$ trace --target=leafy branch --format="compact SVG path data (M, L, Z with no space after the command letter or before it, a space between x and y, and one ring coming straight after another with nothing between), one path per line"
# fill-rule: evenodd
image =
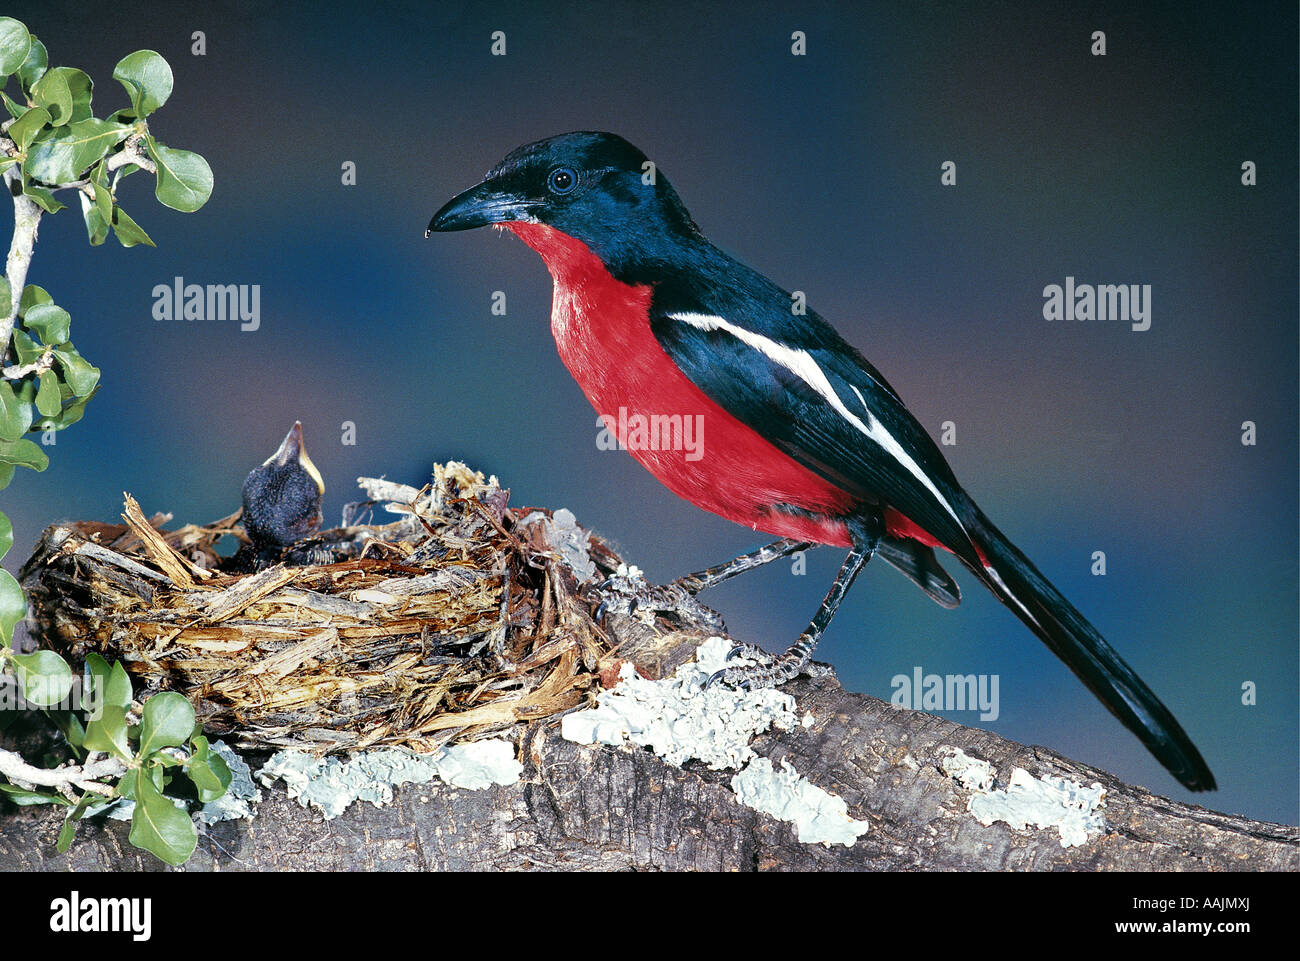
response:
M78 820L122 798L134 802L129 841L173 865L185 863L197 845L197 833L186 806L188 802L206 803L223 796L232 778L226 762L210 748L188 699L175 692L161 692L140 705L134 701L131 681L119 662L110 666L99 654L89 654L82 677L83 705L94 705L86 711L49 711L75 755L85 755L81 762L50 769L33 767L11 752L0 751L0 771L9 783L0 783L0 791L17 805L56 804L69 808L56 846L61 853L69 849ZM61 676L53 664L40 665L31 658L58 658L48 650L20 656L0 650L0 658L13 662L31 704L53 706L65 701L72 687L72 675ZM175 781L175 773L184 773L185 782Z
M155 246L151 238L119 205L120 182L141 169L155 177L154 197L163 205L182 212L195 212L209 200L213 185L212 169L199 154L166 146L155 138L148 119L172 95L174 75L165 59L153 50L139 50L118 61L113 73L130 103L101 118L93 114L94 83L84 71L68 66L50 66L47 47L18 20L0 16L0 102L10 118L0 123L0 173L14 206L14 229L0 285L0 490L8 486L18 466L41 472L49 465L46 453L25 434L63 430L80 420L99 386L100 370L80 355L71 340L71 317L43 288L26 283L41 219L67 208L55 194L75 190L91 246L101 245L111 232L123 247ZM108 699L91 714L59 709L76 684L70 665L51 650L18 655L13 648L13 630L27 615L26 600L14 576L0 568L0 677L13 674L27 703L46 712L81 763L51 770L32 767L15 754L0 751L0 791L18 804L57 803L71 808L58 844L62 852L71 842L76 820L121 796L137 802L130 839L173 865L184 862L195 847L194 827L187 813L166 796L172 767L184 769L200 801L223 794L230 777L223 760L210 752L189 702L179 694L163 693L136 707L125 672L92 654L83 673L88 690L106 688ZM0 512L0 559L14 543L11 522Z

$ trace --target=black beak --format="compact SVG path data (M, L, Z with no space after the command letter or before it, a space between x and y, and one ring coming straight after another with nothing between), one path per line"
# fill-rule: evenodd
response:
M485 181L455 196L433 216L426 231L426 237L433 231L441 232L463 230L498 223L532 219L529 210L538 205L538 201L528 201L508 192L503 191L491 181Z

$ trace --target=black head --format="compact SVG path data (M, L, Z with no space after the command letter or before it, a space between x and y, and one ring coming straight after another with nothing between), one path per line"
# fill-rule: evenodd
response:
M429 231L451 231L519 221L546 224L580 240L611 265L635 247L643 251L674 237L699 233L666 176L650 165L645 155L622 137L606 132L576 132L563 134L517 148L492 169L481 183L457 195L436 213L429 224Z
M286 545L294 543L317 529L321 522L321 503L324 487L320 474L305 452L300 422L295 422L278 450L260 466L250 472L243 484L243 521L246 532L255 545Z

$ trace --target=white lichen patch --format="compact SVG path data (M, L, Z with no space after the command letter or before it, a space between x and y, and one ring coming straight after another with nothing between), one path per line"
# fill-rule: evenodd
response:
M705 691L704 684L712 674L726 667L753 663L745 658L726 661L733 642L714 636L700 646L693 661L679 667L673 678L656 681L642 678L629 663L621 666L619 685L598 695L596 708L564 716L560 731L565 738L578 743L635 744L648 747L670 764L678 766L691 759L701 760L714 770L745 768L730 781L741 804L796 824L801 842L853 844L867 829L867 823L850 819L845 802L810 783L784 760L781 771L775 771L769 759L757 757L749 746L750 739L772 727L784 730L812 724L811 714L799 719L792 696L767 687L745 692L720 684Z
M796 725L795 702L789 695L766 687L746 692L719 683L706 691L703 684L717 670L750 662L742 658L725 661L733 643L721 637L710 638L698 649L695 660L681 666L671 678L656 681L642 678L630 663L622 665L619 685L598 695L596 708L565 715L560 729L563 737L573 742L619 745L626 741L649 748L676 767L691 759L699 759L715 770L740 767L755 756L748 744L752 737L774 726L787 731Z
M950 753L941 760L941 770L950 777L954 778L967 790L978 792L987 792L992 788L996 775L996 770L990 762L970 757L958 748L952 748Z
M836 843L851 847L868 829L868 822L851 818L844 800L817 787L798 774L788 761L782 760L782 769L777 772L768 758L758 757L731 779L731 785L743 805L796 825L799 841L806 843Z
M470 790L479 790L494 785L508 785L518 782L524 766L515 758L515 748L508 740L492 739L450 745L436 754L434 761L440 780L449 785Z
M277 777L285 782L289 795L304 807L315 806L329 819L338 816L355 801L366 800L378 807L392 802L394 787L409 783L427 783L436 777L453 786L478 790L493 784L510 784L518 781L523 767L514 757L514 747L507 741L494 740L451 745L433 754L422 755L399 749L378 749L360 753L345 761L334 757L320 758L298 751L280 751L257 772L261 782L268 787Z
M994 790L992 786L996 771L986 762L970 758L957 748L941 764L944 771L972 792L966 809L985 827L1002 820L1016 830L1057 828L1062 848L1080 846L1105 829L1104 817L1098 810L1104 799L1104 788L1097 782L1089 788L1065 778L1039 779L1020 767L1014 769L1006 791Z

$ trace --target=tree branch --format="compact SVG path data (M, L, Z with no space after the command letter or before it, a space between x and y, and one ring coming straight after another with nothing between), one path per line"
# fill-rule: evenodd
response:
M5 313L0 316L0 359L7 352L31 260L40 220L43 210L22 192L18 165L12 165L4 171L3 180L11 195L14 208L14 229L6 264L6 273L11 289L11 303L0 307Z
M695 763L675 768L644 748L577 745L561 738L557 719L540 720L517 729L523 778L513 785L471 792L435 782L397 787L390 806L356 803L339 818L323 822L275 788L257 808L256 819L211 825L185 870L618 870L1296 870L1300 865L1300 830L1182 805L1050 752L842 690L832 675L785 685L813 725L759 736L751 745L760 757L789 761L814 784L846 800L851 817L869 822L869 830L851 847L801 843L793 825L739 805L730 785L731 771L713 772ZM941 768L953 747L994 764L1002 778L1019 766L1040 777L1060 776L1105 787L1105 831L1080 846L1063 849L1056 830L984 825L966 810L972 793ZM53 847L63 820L59 812L30 807L6 816L12 827L0 833L0 871L158 870L157 860L126 843L129 824L112 821L85 821L69 853L58 856ZM667 632L618 615L607 627L625 655L653 673L668 672L714 630L688 615Z
M14 784L29 790L37 786L57 788L72 785L96 793L108 795L113 793L112 787L96 782L101 777L120 777L126 773L127 768L119 759L108 757L98 761L89 756L86 762L79 766L66 766L53 769L42 769L27 764L18 753L0 749L0 774Z
M47 346L39 358L25 365L13 365L3 368L0 372L4 379L17 380L33 373L39 374L52 369L54 362L53 346Z

